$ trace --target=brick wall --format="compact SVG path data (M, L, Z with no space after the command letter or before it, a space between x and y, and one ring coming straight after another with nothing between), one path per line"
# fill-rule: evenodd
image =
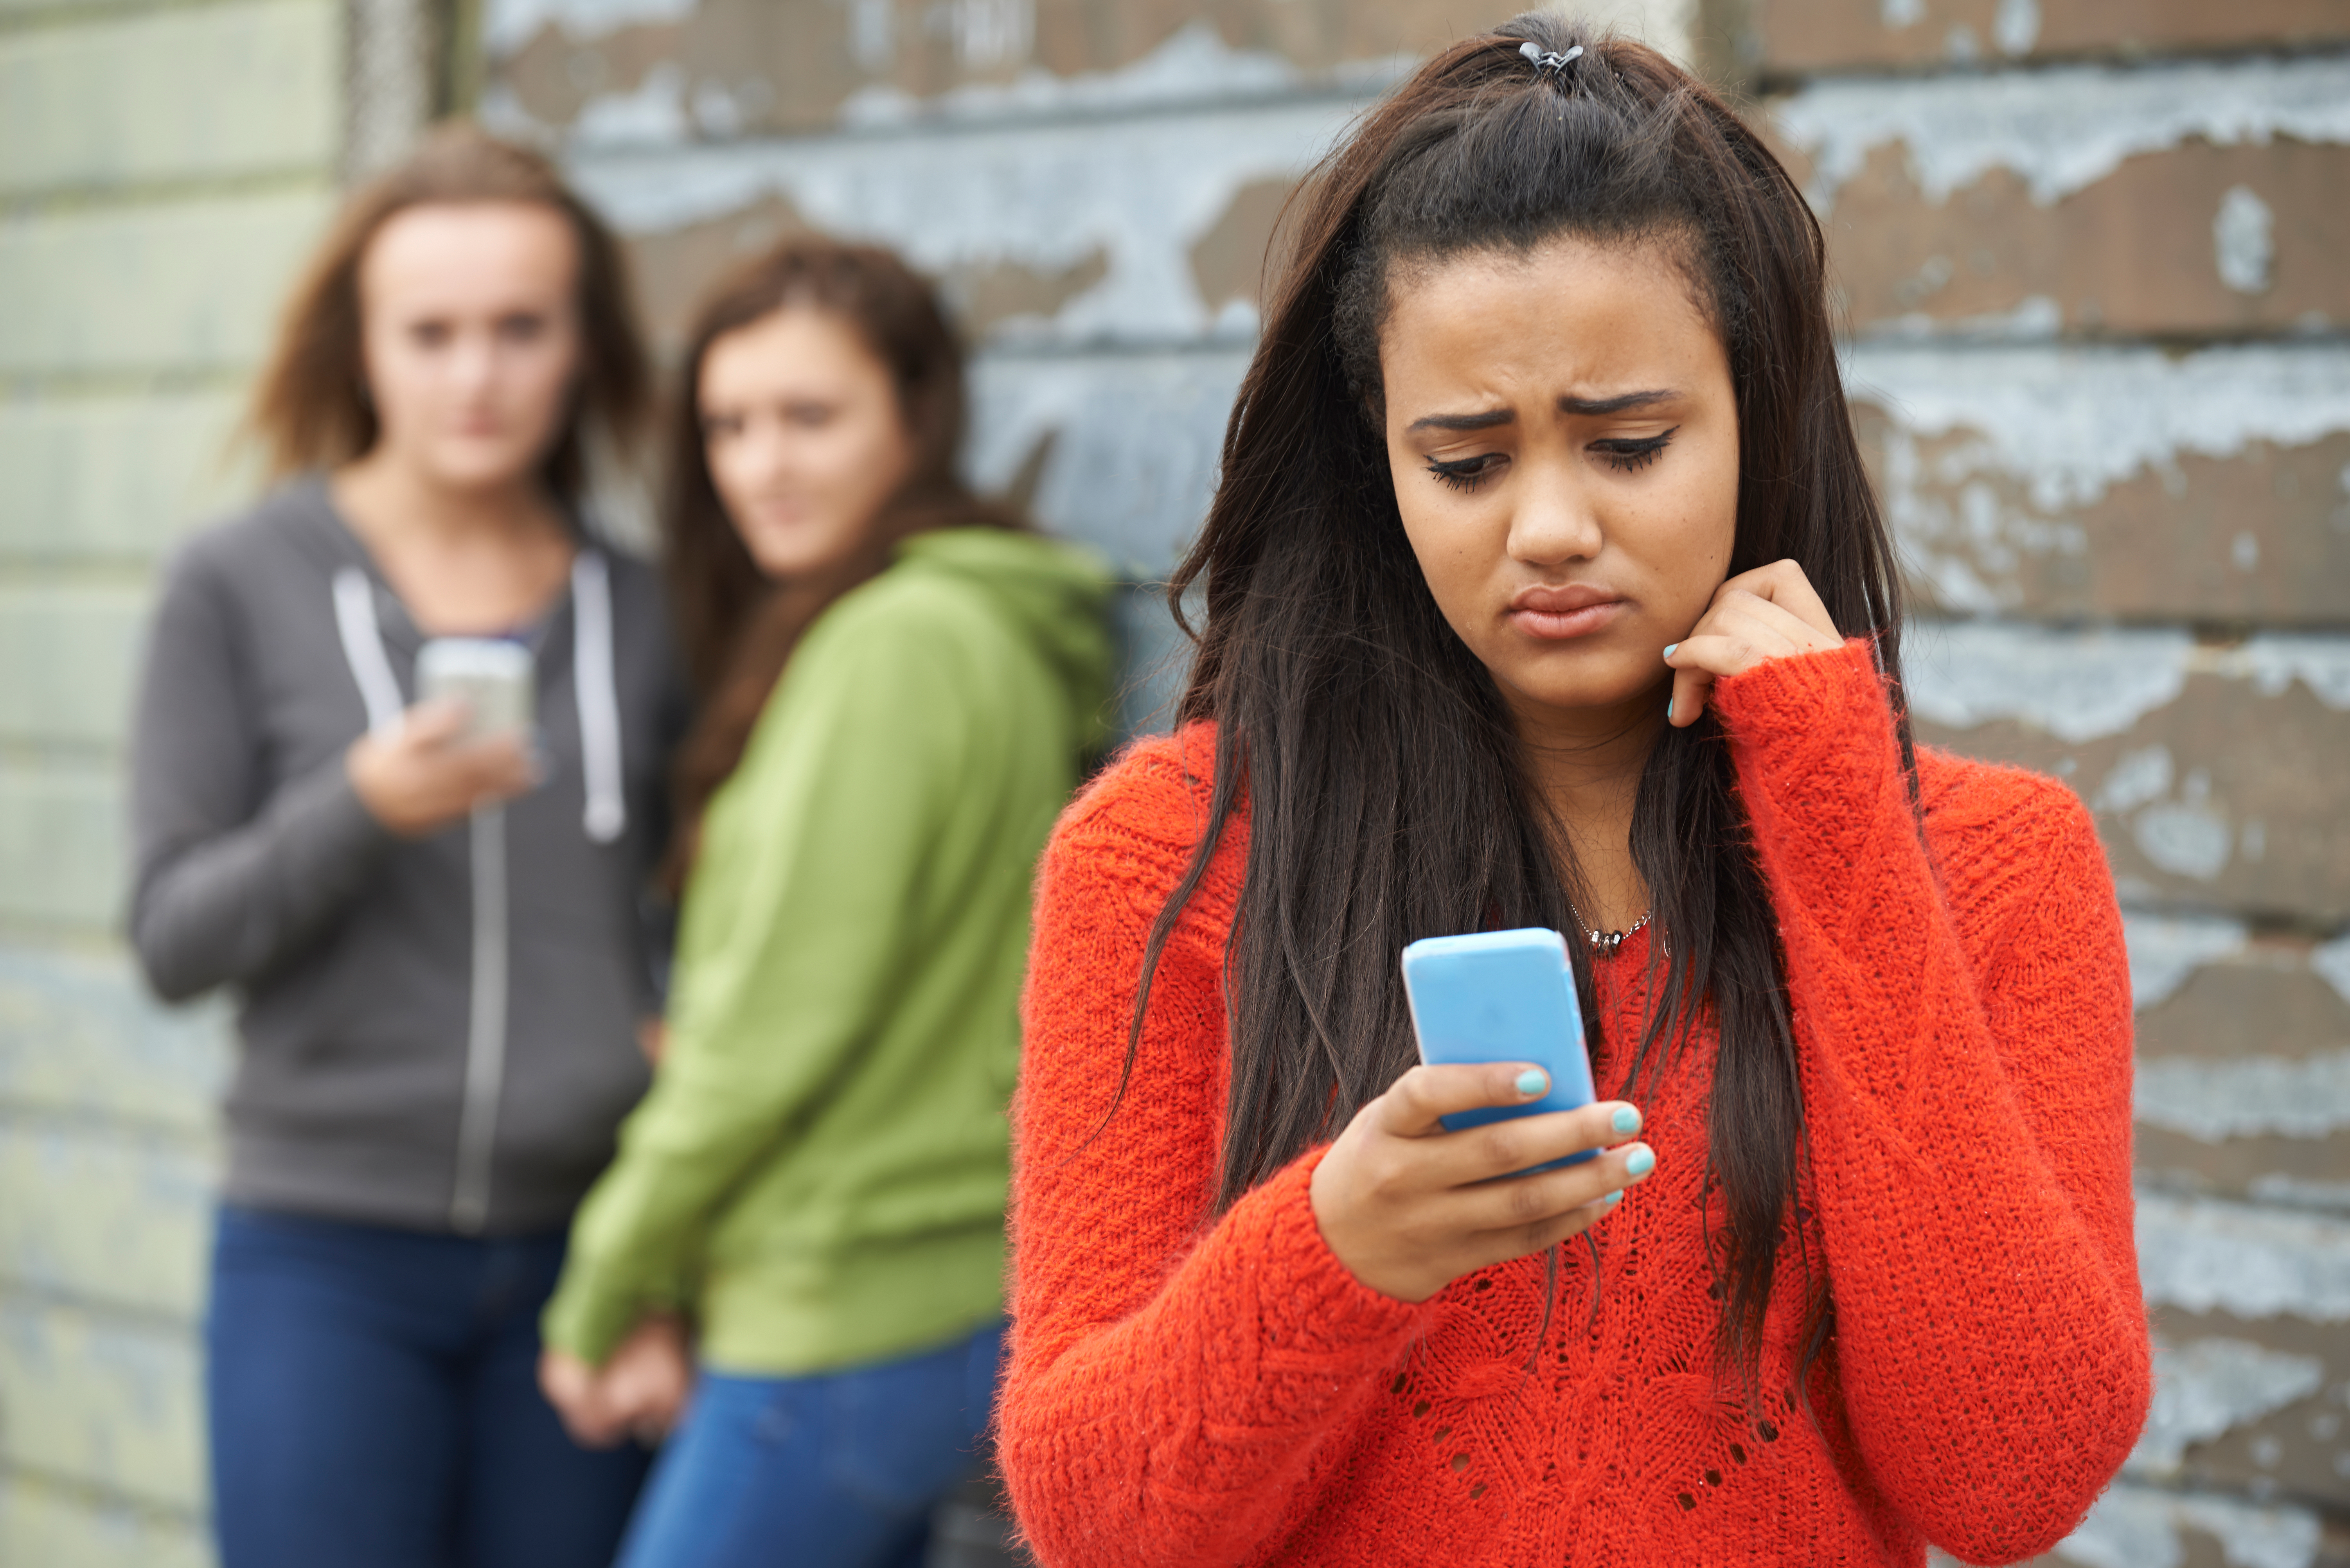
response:
M2350 272L2342 265L2350 140L2350 11L2329 0L1619 0L1598 9L1746 92L1830 223L1856 411L1927 610L1913 671L1917 710L1938 742L2063 773L2097 809L2127 904L2140 1016L2141 1245L2162 1351L2158 1418L2124 1482L2062 1554L2085 1565L2350 1561ZM193 1339L223 1036L217 1010L166 1014L141 1001L119 947L122 717L153 563L179 530L244 493L219 447L287 272L327 210L338 171L394 152L431 104L413 0L0 0L0 1562L66 1565L205 1562ZM1281 196L1327 140L1421 52L1488 16L1398 0L487 0L480 40L484 116L555 148L631 236L664 338L713 265L795 223L885 239L941 275L981 337L972 469L1147 577L1164 569L1204 507L1222 423L1253 337L1257 266ZM1128 613L1138 672L1172 649L1163 615L1138 592Z
M214 1147L211 1108L225 1052L218 1008L168 1014L143 1000L117 938L124 893L121 762L139 634L158 557L190 524L234 502L244 487L222 452L242 380L262 345L286 276L331 204L347 123L347 31L338 0L0 1L0 1562L29 1568L182 1568L207 1563L196 1337Z

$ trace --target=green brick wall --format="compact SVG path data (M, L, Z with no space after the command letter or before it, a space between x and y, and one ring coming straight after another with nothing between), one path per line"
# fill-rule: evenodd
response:
M160 559L190 527L235 504L251 482L223 449L286 283L333 203L343 130L344 18L339 0L234 0L152 5L0 0L0 1563L12 1568L197 1568L209 1563L197 1338L215 1144L212 1106L228 1050L219 1006L169 1012L146 1000L122 951L124 746L140 625Z

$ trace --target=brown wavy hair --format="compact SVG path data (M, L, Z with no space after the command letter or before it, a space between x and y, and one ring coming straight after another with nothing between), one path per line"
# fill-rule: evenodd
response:
M698 848L700 820L710 797L736 768L756 722L800 638L833 601L885 569L899 544L914 534L946 526L1025 527L1015 510L974 496L956 469L967 421L964 350L931 285L888 249L806 234L793 236L722 277L705 296L692 322L671 402L662 525L672 609L701 711L672 766L678 826L662 877L673 892L681 891ZM851 327L889 371L914 455L908 479L876 517L851 557L820 573L780 582L764 575L724 511L708 465L697 392L702 366L715 341L788 308L831 313Z
M1740 426L1733 574L1792 556L1842 629L1872 637L1882 674L1898 697L1901 601L1891 542L1864 469L1839 379L1825 296L1822 232L1799 191L1769 150L1715 95L1655 51L1544 12L1446 48L1375 109L1315 172L1284 219L1292 246L1224 439L1222 479L1202 533L1171 580L1170 603L1203 583L1206 617L1180 717L1219 725L1207 832L1148 937L1128 1065L1159 955L1237 810L1249 817L1245 873L1227 954L1232 1067L1217 1207L1223 1208L1341 1127L1417 1060L1396 955L1418 937L1525 925L1571 929L1577 867L1529 780L1518 736L1491 675L1442 618L1403 531L1381 433L1378 338L1398 271L1485 252L1521 255L1555 236L1659 246L1683 268L1726 348ZM1723 731L1711 713L1664 733L1643 766L1629 838L1664 943L1651 948L1653 1011L1638 1041L1618 1042L1619 1094L1629 1096L1701 1019L1719 1032L1709 1109L1709 1179L1721 1193L1721 1225L1708 1237L1722 1313L1717 1349L1753 1397L1764 1330L1803 1158L1804 1113L1783 955ZM1799 1385L1832 1331L1828 1283L1797 1243L1805 1322ZM1600 1044L1589 952L1569 942L1593 1046ZM1577 61L1538 70L1520 52L1528 44ZM1917 800L1908 722L1896 707L1903 764Z
M434 130L412 155L363 185L347 200L287 300L270 356L253 389L243 434L265 449L275 476L340 466L371 451L381 431L366 382L359 275L368 248L385 224L400 213L417 206L508 202L546 206L563 215L575 235L579 261L576 293L585 358L570 416L542 465L542 479L567 513L575 513L587 484L588 444L599 434L621 455L635 448L650 413L652 377L635 312L624 253L611 232L543 156L494 138L468 122L453 122Z

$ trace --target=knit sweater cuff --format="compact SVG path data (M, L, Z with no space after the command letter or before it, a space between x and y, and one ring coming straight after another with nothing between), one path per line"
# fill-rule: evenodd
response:
M1301 1157L1236 1204L1232 1219L1253 1237L1262 1264L1254 1277L1268 1282L1257 1303L1264 1347L1311 1357L1385 1359L1397 1342L1412 1337L1433 1318L1433 1304L1403 1303L1361 1282L1334 1253L1321 1233L1312 1208L1310 1188L1314 1173L1327 1150L1326 1145Z
M1849 638L1838 648L1767 659L1742 674L1719 680L1712 698L1718 713L1733 733L1777 732L1801 734L1824 722L1840 723L1849 735L1873 712L1881 721L1873 727L1889 732L1889 711L1868 639Z

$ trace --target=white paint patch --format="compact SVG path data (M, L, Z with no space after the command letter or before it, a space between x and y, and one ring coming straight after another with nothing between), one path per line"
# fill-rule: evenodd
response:
M2158 744L2122 753L2092 799L2097 810L2126 814L2158 800L2169 793L2174 774L2174 762L2168 746Z
M1174 560L1203 518L1217 473L1223 428L1248 359L1245 349L1116 356L997 354L982 356L974 366L970 470L982 490L999 490L1048 435L1054 443L1035 503L1040 521L1056 532L1091 541L1135 576L1155 576Z
M2158 1341L2153 1345L2154 1394L2147 1427L2127 1463L2130 1471L2151 1479L2175 1474L2188 1449L2317 1392L2324 1382L2325 1364L2316 1357L2277 1352L2248 1341L2223 1337L2198 1339L2175 1347Z
M2258 1200L2292 1207L2350 1212L2350 1181L2314 1180L2279 1174L2267 1174L2255 1178L2249 1185L2250 1194Z
M2136 1231L2142 1284L2148 1305L2173 1305L2196 1314L2223 1311L2246 1319L2292 1315L2321 1323L2350 1322L2350 1222L2316 1214L2272 1210L2212 1199L2185 1199L2141 1189L2137 1197Z
M2310 968L2328 982L2346 1002L2350 1002L2350 934L2346 934L2314 948L2310 958Z
M2224 285L2233 291L2256 296L2271 287L2273 259L2273 214L2265 202L2249 187L2240 184L2230 187L2223 195L2213 223L2216 268Z
M2145 715L2173 701L2184 688L2192 639L2180 630L2123 628L2074 633L1998 622L1919 622L1909 627L1903 651L1908 697L1917 716L1947 727L1963 729L1999 720L2015 720L2070 742L2081 742L2126 731Z
M693 11L698 0L486 0L482 24L484 47L494 60L518 51L546 26L556 26L573 41L587 42L632 26L681 22Z
M1928 347L1876 336L1847 349L1846 384L1855 401L1877 405L1887 414L1881 475L1887 516L1910 566L1951 609L1974 615L2019 608L2026 596L2022 569L2027 560L2086 554L2086 534L2066 514L2096 502L2115 485L2147 473L2176 485L2181 458L2235 459L2257 442L2293 448L2350 431L2350 355L2319 346L2253 345L2220 348L2176 358L2150 348L2071 348L1981 342Z
M2042 20L2038 0L2000 0L1992 25L1993 39L2002 53L2012 57L2027 54L2036 41Z
M842 123L858 127L898 126L929 120L962 121L1003 116L1129 109L1266 97L1295 89L1301 78L1296 67L1276 52L1230 48L1211 24L1203 20L1188 23L1151 53L1119 70L1058 76L1032 67L1003 85L970 84L926 99L889 87L868 87L853 95L842 109ZM1406 67L1400 62L1378 62L1361 69L1382 86Z
M2265 696L2280 695L2297 680L2326 707L2336 711L2350 711L2350 639L2320 635L2282 633L2262 635L2248 640L2239 656L2254 688Z
M2132 824L2132 836L2140 850L2153 865L2176 876L2208 881L2217 878L2231 857L2235 832L2227 819L2204 805L2188 802L2160 804L2141 813Z
M1062 272L1098 250L1107 257L1107 275L1041 330L1059 340L1197 341L1213 323L1191 271L1190 251L1250 182L1295 179L1328 146L1361 102L1347 100L1226 107L1211 116L1141 116L1087 123L965 124L950 135L855 134L668 150L581 147L567 161L583 192L628 232L661 232L727 214L776 193L825 230L892 244L923 269L1001 263Z
M1877 404L1913 437L1933 437L1965 431L1982 439L1938 460L1930 476L1949 484L1979 473L2022 480L2039 510L2051 512L2095 502L2111 486L2139 472L2158 472L2185 453L2221 459L2238 456L2252 442L2301 446L2350 429L2350 356L2324 348L2275 345L2225 346L2175 358L2151 348L2064 349L2049 347L1919 347L1873 340L1853 345L1846 356L1846 383L1855 400Z
M2168 1057L2141 1058L2136 1065L2135 1119L2214 1144L2234 1137L2271 1135L2320 1139L2350 1124L2350 1051L2303 1058L2250 1055L2209 1059Z
M2122 1482L2111 1487L2098 1501L2081 1527L2054 1549L2057 1557L2085 1568L2180 1568L2187 1557L2179 1532L2189 1528L2218 1538L2228 1568L2312 1568L2322 1541L2322 1526L2315 1513L2292 1506L2252 1503L2224 1495L2173 1492Z
M685 104L689 76L678 62L664 59L650 68L635 88L626 93L603 95L586 104L569 130L574 140L585 146L609 143L648 146L686 142L692 135L692 122Z
M2200 966L2241 953L2249 944L2249 929L2239 921L2213 916L2168 915L2125 909L2123 919L2135 1011L2144 1011L2169 998Z
M2264 145L2281 134L2309 143L2350 143L2350 58L2315 58L2199 62L2143 67L2083 67L1996 75L1819 80L1776 104L1772 110L1786 138L1814 161L1810 199L1824 213L1876 148L1899 142L1920 191L1938 204L1997 167L2022 178L2035 202L2046 205L2107 176L2130 156L2163 151L2197 138L2216 146Z

